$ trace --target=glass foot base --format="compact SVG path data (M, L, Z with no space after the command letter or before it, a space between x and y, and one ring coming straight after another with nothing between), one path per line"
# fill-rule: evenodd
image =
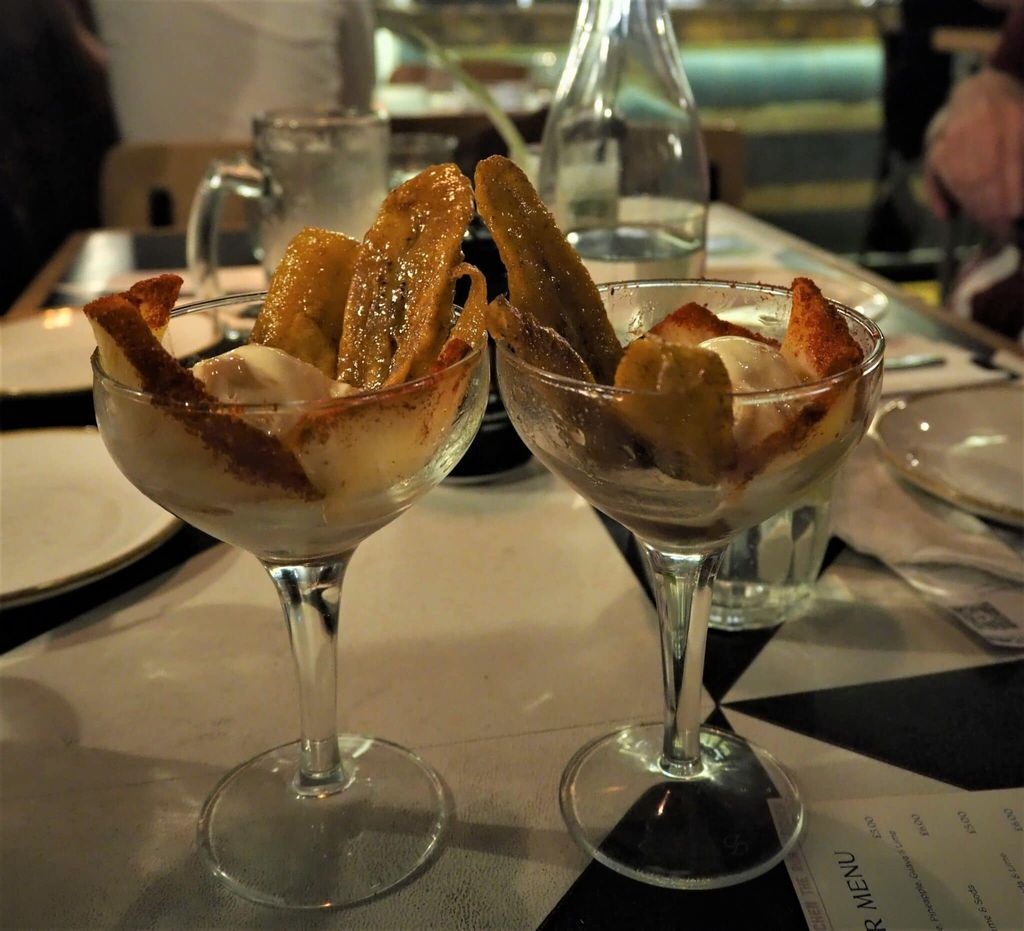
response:
M798 840L803 824L803 806L794 784L770 755L733 734L709 727L701 728L702 772L690 777L671 777L659 767L663 735L661 723L630 726L598 739L577 752L563 774L560 790L560 808L571 834L586 852L613 870L643 882L671 888L719 888L752 879L781 861Z
M239 896L259 903L297 909L337 908L372 899L403 883L420 871L437 851L451 809L438 774L415 754L389 742L346 734L338 740L348 779L341 791L317 796L299 795L292 785L299 761L299 742L276 747L231 770L218 784L202 808L197 837L200 855L215 876Z

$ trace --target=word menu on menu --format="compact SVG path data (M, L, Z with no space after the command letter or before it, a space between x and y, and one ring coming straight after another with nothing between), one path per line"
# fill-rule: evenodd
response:
M810 805L803 843L787 858L786 865L811 931L1020 931L1024 928L1024 789L848 800Z

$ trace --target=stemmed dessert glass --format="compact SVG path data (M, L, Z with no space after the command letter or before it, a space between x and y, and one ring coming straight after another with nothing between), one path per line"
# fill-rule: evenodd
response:
M530 364L501 342L495 355L498 380L511 421L533 453L594 506L635 533L653 579L661 633L665 702L664 723L630 724L579 749L565 770L560 787L561 810L572 836L590 855L620 873L658 886L711 889L752 879L782 859L800 835L804 812L797 788L771 755L732 733L701 724L702 674L713 581L724 549L734 535L764 520L830 477L864 433L879 395L883 340L874 324L849 309L837 307L864 355L860 365L824 380L770 391L730 394L734 421L796 416L811 403L831 405L818 427L799 442L763 447L755 462L709 485L671 477L658 469L623 421L623 410L657 399L659 411L678 410L680 420L690 415L667 395L588 383L552 374ZM640 335L686 301L699 302L719 316L781 340L792 296L783 288L708 281L653 281L600 287L610 320L622 342Z
M488 386L488 354L479 349L444 370L390 389L323 400L267 405L220 404L198 407L130 388L109 376L94 353L94 401L100 433L119 468L145 495L199 529L257 556L274 582L283 607L298 679L301 739L264 752L226 774L204 803L198 827L198 848L211 871L237 894L257 902L295 908L334 908L373 898L413 876L437 850L451 809L439 775L415 753L380 738L338 733L336 715L337 634L342 581L357 544L396 517L448 474L474 438L485 408ZM173 343L175 322L192 313L235 312L264 298L261 293L197 303L173 312L169 335ZM307 481L305 485L281 465L289 460L269 438L287 435ZM257 426L267 442L254 442L252 433L239 433L239 421Z

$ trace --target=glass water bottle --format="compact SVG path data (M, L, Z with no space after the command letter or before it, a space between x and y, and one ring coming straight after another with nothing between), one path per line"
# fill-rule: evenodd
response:
M598 284L618 280L702 277L704 269L708 191L708 167L695 104L680 58L665 0L582 0L566 64L544 132L538 171L539 191Z

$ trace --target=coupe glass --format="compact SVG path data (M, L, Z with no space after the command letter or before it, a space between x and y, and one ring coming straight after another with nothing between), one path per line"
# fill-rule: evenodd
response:
M99 430L115 462L136 487L166 509L218 539L251 552L261 561L277 588L285 614L299 685L301 739L266 751L226 774L204 804L198 827L198 849L212 872L235 892L257 902L295 908L330 908L370 899L408 879L427 863L440 841L450 809L439 775L414 753L380 738L337 733L336 705L336 640L343 575L358 543L396 517L448 474L473 439L484 411L488 387L487 353L478 350L442 371L387 390L319 401L264 405L220 404L198 407L126 387L107 375L94 354L94 399ZM276 437L287 433L315 492L296 493L271 480L268 449L237 433L239 418ZM235 311L264 298L258 293L194 304L173 313L169 336L190 313ZM233 459L226 458L220 438L233 438Z
M672 478L654 467L624 425L619 412L652 394L577 381L538 370L500 343L496 354L499 385L512 422L534 454L598 509L634 531L653 577L661 632L665 710L663 722L626 726L581 748L566 767L560 787L561 810L572 835L589 854L618 872L652 884L682 888L715 888L751 879L778 863L797 840L803 823L803 807L795 786L771 755L734 734L701 725L702 675L713 580L723 552L731 537L793 503L817 483L826 482L864 433L879 394L883 340L875 325L849 309L837 307L865 356L859 366L823 381L775 391L731 394L735 421L800 409L807 402L838 396L818 437L794 448L783 448L753 475L706 485ZM722 317L779 338L785 330L792 295L783 288L708 281L654 281L601 287L608 314L621 339L639 335L683 303L695 300Z

